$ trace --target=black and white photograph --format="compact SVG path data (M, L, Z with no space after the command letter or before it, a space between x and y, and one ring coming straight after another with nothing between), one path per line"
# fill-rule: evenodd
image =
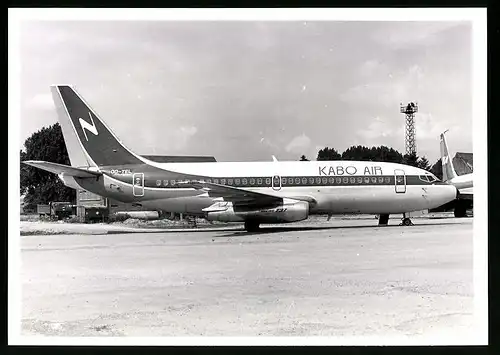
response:
M438 9L47 9L9 9L9 233L9 291L8 298L9 344L112 345L487 345L487 265L486 106L486 9Z

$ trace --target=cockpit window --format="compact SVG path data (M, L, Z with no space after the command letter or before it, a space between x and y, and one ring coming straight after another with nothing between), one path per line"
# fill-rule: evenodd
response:
M420 175L419 178L423 181L429 182L431 183L440 180L437 177L432 174L427 174L425 175Z
M425 182L430 182L430 181L427 175L421 175L420 174L419 179Z
M439 179L433 175L427 175L429 182L432 182L439 181Z

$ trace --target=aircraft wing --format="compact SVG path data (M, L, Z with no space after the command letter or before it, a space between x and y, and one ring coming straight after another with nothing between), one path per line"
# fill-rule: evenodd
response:
M177 186L182 186L191 187L200 190L206 191L210 197L222 197L225 201L229 201L236 205L243 206L241 205L250 206L268 206L281 204L284 198L263 193L250 191L234 187L201 181L190 181L188 182L178 183Z
M23 161L23 163L52 173L59 174L63 173L69 176L85 178L94 177L102 175L102 173L96 171L92 171L80 168L78 168L66 165L49 162L43 161Z

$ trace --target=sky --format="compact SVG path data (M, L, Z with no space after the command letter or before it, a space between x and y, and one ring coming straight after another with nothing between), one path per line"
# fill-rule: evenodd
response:
M404 153L405 117L400 112L400 103L418 102L419 112L415 115L417 152L434 163L439 157L439 134L448 128L447 139L451 153L472 151L472 50L470 22L403 22L303 21L262 22L247 21L25 21L21 26L21 127L20 148L29 136L43 127L58 122L49 88L50 84L72 84L128 148L139 154L215 156L218 161L271 161L274 154L279 160L298 160L302 154L314 160L318 150L326 146L342 151L353 145L386 145Z

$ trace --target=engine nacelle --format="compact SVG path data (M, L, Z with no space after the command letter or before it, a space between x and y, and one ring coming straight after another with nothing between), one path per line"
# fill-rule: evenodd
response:
M281 223L301 221L308 218L309 212L309 204L308 202L289 199L284 199L283 204L270 208L251 209L243 207L234 207L232 203L227 201L217 202L204 210L207 214L207 219L212 221L231 222L240 222L248 220L253 220L258 221L261 223Z

